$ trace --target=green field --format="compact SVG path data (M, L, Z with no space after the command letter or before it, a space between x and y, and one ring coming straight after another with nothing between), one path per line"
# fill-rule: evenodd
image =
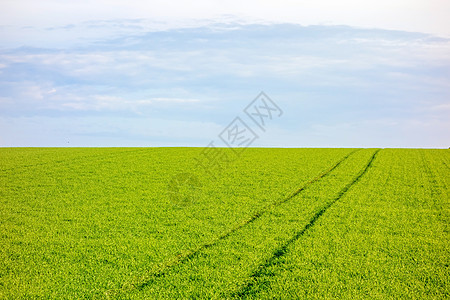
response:
M195 164L203 148L1 148L0 156L0 299L233 299L298 299L322 298L393 299L441 299L450 298L450 208L449 204L450 150L380 149L276 149L248 148L238 157L211 174ZM185 173L196 181L177 181L173 190L174 179ZM222 149L232 157L232 149Z

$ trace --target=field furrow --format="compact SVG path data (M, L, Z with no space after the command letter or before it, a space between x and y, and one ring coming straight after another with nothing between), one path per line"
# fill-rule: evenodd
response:
M288 201L284 201L278 205L272 206L269 211L238 231L232 233L212 247L208 247L182 264L175 266L166 272L157 276L144 277L134 283L125 284L121 292L117 294L111 291L113 297L122 297L126 299L137 298L227 298L231 297L243 289L251 282L253 273L273 256L274 252L292 239L299 231L310 223L312 218L327 207L338 197L341 189L355 181L355 174L359 174L374 154L375 150L368 149L359 151L350 156L330 172L312 183Z
M191 148L157 148L109 156L111 150L105 149L105 157L95 157L33 167L23 171L4 174L0 180L0 229L2 240L0 273L2 282L0 293L5 297L24 298L43 297L60 298L105 297L105 291L120 289L126 282L134 282L148 272L153 273L172 264L182 257L214 241L250 219L273 202L288 197L304 184L349 154L353 149L249 149L237 160L225 168L217 179L211 178L193 167L193 158L199 155L201 149ZM197 198L190 198L189 190L180 191L187 201L175 202L167 194L167 185L174 175L189 170L201 180L202 189ZM44 162L51 161L51 154L43 158ZM17 161L18 165L28 164L23 161ZM39 155L34 153L33 164ZM66 157L66 150L59 156Z
M140 148L120 149L82 148L70 149L0 149L0 275L0 299L187 299L360 298L449 298L450 223L449 168L450 154L448 150L378 149L247 149L237 158L230 149L222 149L232 160L218 168L213 163L205 169L195 163L205 150L201 148ZM182 178L193 178L195 186Z
M271 299L283 294L283 298L336 299L362 298L367 299L405 298L412 299L444 299L450 296L449 248L450 238L448 227L450 219L450 211L447 184L450 177L448 169L442 162L448 159L448 150L406 150L386 149L381 151L366 174L333 205L323 215L302 237L287 247L284 254L258 274L252 284L241 296L248 299Z
M304 235L306 231L310 229L325 212L336 202L343 197L346 192L355 184L360 180L360 179L367 171L371 166L376 156L380 150L376 150L368 162L365 166L354 178L354 179L345 186L339 192L336 198L330 202L324 207L315 214L307 224L290 239L273 253L273 254L263 265L259 266L251 276L251 281L243 288L239 292L234 293L233 298L244 298L253 293L257 283L260 282L260 278L268 274L266 270L278 264L282 257L287 254L290 246L297 241L300 237Z
M177 264L193 258L197 255L203 250L213 246L220 242L222 240L235 233L246 226L250 224L275 207L280 205L285 202L293 198L310 185L319 180L325 176L336 168L345 160L357 150L351 152L319 175L308 181L300 188L288 197L280 200L275 201L271 203L253 215L242 223L232 228L212 241L202 245L196 250L177 257L177 260L169 265L165 265L165 268L161 269L154 273L148 275L158 277L162 275L168 268L173 266ZM133 284L134 286L139 285L145 285L145 282L140 284Z

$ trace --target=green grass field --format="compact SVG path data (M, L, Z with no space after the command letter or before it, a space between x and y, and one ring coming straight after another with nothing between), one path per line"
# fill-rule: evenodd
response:
M1 148L0 156L0 299L7 299L242 299L352 298L377 299L444 299L450 297L450 208L449 204L450 150L376 149L273 149L249 148L240 157L223 166L220 172L210 174L195 164L202 148ZM194 185L178 180L174 197L173 178L186 173L198 180ZM231 149L223 149L231 156Z

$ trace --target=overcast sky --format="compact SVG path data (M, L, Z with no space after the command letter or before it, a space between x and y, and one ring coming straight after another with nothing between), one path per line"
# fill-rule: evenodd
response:
M302 147L448 147L450 142L450 1L286 1L60 1L1 0L0 5L0 146L205 146L219 135L236 116L241 117L259 136L252 146ZM263 89L283 111L283 115L271 121L266 131L259 131L242 111Z
M29 26L59 26L86 21L99 20L132 19L141 18L174 23L179 23L186 20L213 19L222 16L233 16L250 21L268 21L296 23L301 25L334 24L343 24L352 26L422 32L446 36L450 36L450 1L444 0L378 0L374 1L370 0L319 0L313 1L275 0L234 0L222 1L218 0L174 1L99 0L92 1L84 0L72 1L62 0L44 1L26 0L2 0L0 16L2 25Z

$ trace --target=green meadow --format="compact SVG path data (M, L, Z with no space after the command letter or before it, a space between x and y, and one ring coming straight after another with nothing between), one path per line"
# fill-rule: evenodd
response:
M335 298L376 299L450 299L450 208L449 203L450 149L313 149L249 148L236 155L232 149L220 149L230 160L199 165L197 160L205 153L203 148L0 148L0 299L331 299Z

